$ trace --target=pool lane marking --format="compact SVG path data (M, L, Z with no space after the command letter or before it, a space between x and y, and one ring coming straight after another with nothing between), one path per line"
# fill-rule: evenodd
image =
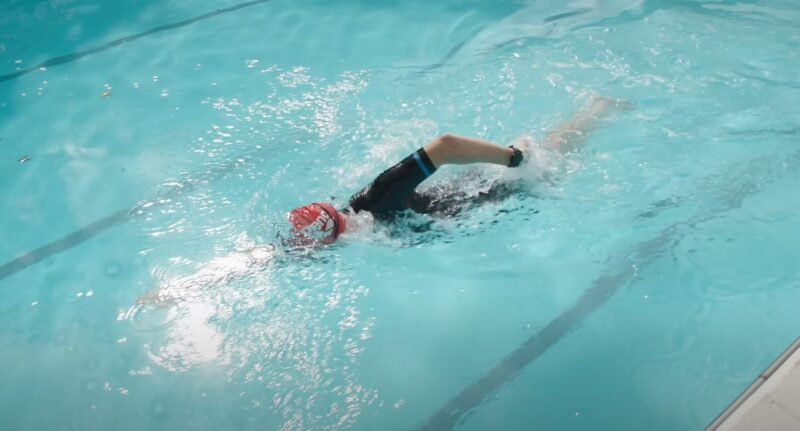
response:
M164 25L146 31L116 39L101 45L81 51L52 58L33 66L8 74L0 75L0 82L8 81L40 69L61 65L101 51L127 43L155 33L176 29L203 20L219 15L270 1L271 0L253 0L203 14L198 16L174 23Z
M122 210L96 221L55 241L28 252L23 255L0 266L0 280L22 270L43 260L48 257L75 246L87 240L123 220L127 219L130 212L127 210Z
M171 198L185 192L193 190L196 184L203 181L208 181L208 179L193 179L181 181L174 186L150 201L141 202L128 209L121 210L94 222L45 245L28 252L12 260L0 265L0 280L14 274L51 256L78 245L111 227L130 218L143 208L149 207L163 198ZM238 161L230 162L210 171L210 176L218 175L230 170L237 166Z
M595 280L576 302L524 342L476 381L462 390L442 406L419 427L419 431L433 431L452 430L466 413L479 406L491 394L502 387L522 371L528 365L546 352L591 314L596 311L612 297L615 292L635 278L639 268L653 261L685 235L685 227L690 229L699 224L716 218L726 212L740 207L745 199L777 180L778 176L759 184L758 180L764 176L754 174L751 166L764 160L756 160L746 165L728 184L735 186L717 193L723 205L704 215L697 215L685 221L675 223L662 230L656 237L638 244L626 255L628 263L616 271L608 273ZM781 161L767 162L758 170L766 174L781 170L781 166L787 166L786 170L796 170L800 164L800 151ZM745 181L736 183L736 179Z
M560 314L543 328L519 346L478 380L465 388L433 414L419 430L424 431L434 430L438 431L454 429L460 418L483 402L487 397L510 381L530 363L542 355L559 341L587 317L610 299L616 290L632 278L636 271L633 265L625 265L622 270L602 276L594 281L591 287L582 294L576 303ZM645 249L651 249L669 241L668 231L677 228L674 224L655 238L639 245Z
M154 199L142 202L128 209L121 210L78 229L58 239L24 254L12 260L0 265L0 280L14 274L51 256L78 245L111 227L121 222L129 219L143 208L150 207L161 199L174 197L180 194L194 189L195 184L204 180L194 180L179 181L176 185ZM222 173L235 167L237 162L232 162L221 166L210 173L213 175Z
M249 151L232 158L228 162L209 169L203 169L201 173L193 172L183 175L184 179L176 182L172 187L150 200L142 201L128 209L121 210L70 233L61 238L26 253L12 260L0 265L0 280L14 274L51 256L75 246L87 240L120 222L128 220L137 214L140 209L148 207L165 198L173 198L193 190L196 185L203 184L219 178L226 173L243 164L251 163L250 161L271 151L276 151L279 146L273 147L264 146L253 151ZM284 141L297 141L305 132L295 130L275 138Z

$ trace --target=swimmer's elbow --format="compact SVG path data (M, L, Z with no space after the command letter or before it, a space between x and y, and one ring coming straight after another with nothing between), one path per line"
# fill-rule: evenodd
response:
M435 140L437 144L436 146L439 153L448 158L454 155L458 154L458 148L460 143L460 139L457 135L449 133L445 133L438 136Z
M446 133L439 135L436 139L441 145L448 146L453 146L457 145L459 141L459 137L457 135L450 133Z

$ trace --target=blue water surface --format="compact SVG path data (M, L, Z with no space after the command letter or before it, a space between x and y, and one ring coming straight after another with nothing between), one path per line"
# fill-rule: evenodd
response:
M5 0L0 8L0 294L0 430L155 430L382 430L428 429L701 430L798 335L800 187L800 12L794 2L604 0L571 2L497 1L192 1ZM500 167L478 167L477 175L494 180L522 179L530 191L448 217L417 216L397 226L377 223L324 249L299 253L272 246L290 208L319 199L341 204L383 170L442 132L473 135L507 145L523 135L538 140L597 95L625 99L631 107L602 122L581 150L553 166L535 165L512 173ZM479 193L464 167L442 168L429 183ZM546 182L543 168L559 171Z

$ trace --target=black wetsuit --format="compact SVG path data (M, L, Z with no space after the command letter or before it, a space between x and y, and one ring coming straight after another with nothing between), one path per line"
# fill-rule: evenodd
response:
M515 188L508 184L493 184L488 190L477 195L470 195L460 190L432 190L421 194L415 190L421 183L437 170L424 150L422 147L395 165L381 173L374 181L351 197L349 207L352 212L368 211L378 218L388 218L407 209L420 213L432 213L455 214L468 204L500 200L515 192Z

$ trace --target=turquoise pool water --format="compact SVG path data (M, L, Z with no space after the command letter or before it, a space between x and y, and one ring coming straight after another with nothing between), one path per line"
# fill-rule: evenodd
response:
M427 429L692 430L704 427L798 334L800 186L800 12L794 2L659 1L487 2L156 1L8 1L0 5L0 318L0 428L9 430L176 429L342 430ZM380 225L308 257L266 249L292 206L331 197L339 204L382 170L440 132L458 132L507 144L523 134L541 138L593 94L629 99L634 108L603 123L554 183L530 181L534 194L484 206L450 219L415 219L432 225L424 234ZM459 183L463 169L447 167L435 176L439 184ZM163 292L172 300L138 305L138 298ZM482 167L481 175L499 179L508 172Z

